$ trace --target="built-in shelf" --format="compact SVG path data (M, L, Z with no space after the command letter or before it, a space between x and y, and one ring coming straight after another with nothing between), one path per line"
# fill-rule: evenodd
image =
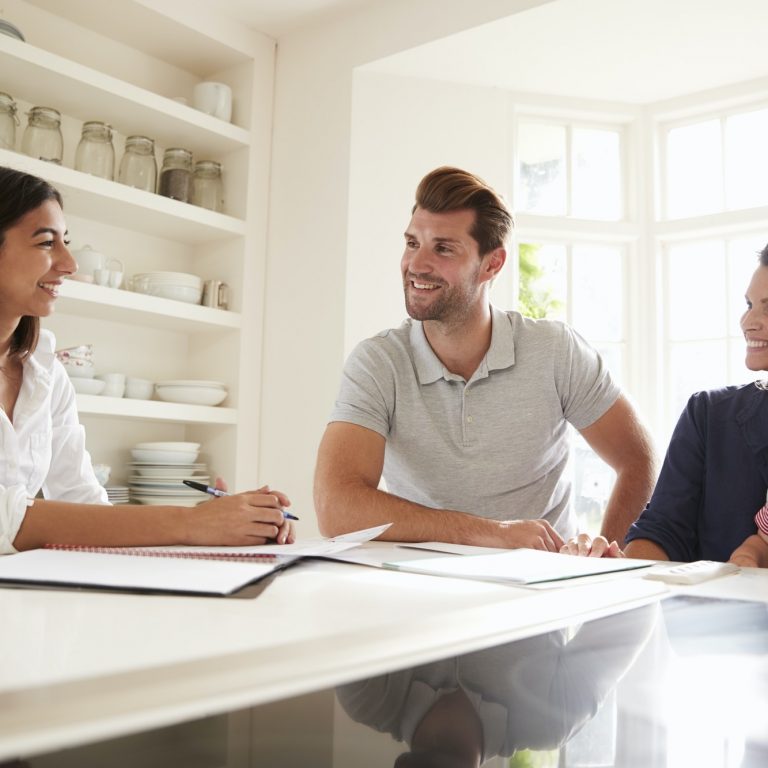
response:
M144 420L204 424L216 424L229 425L237 423L237 410L233 408L204 406L172 403L158 401L77 394L77 403L79 414L84 415L118 417Z
M218 331L230 329L235 330L241 328L241 317L239 313L197 305L72 280L64 280L57 303L57 311L82 317L147 326L158 329L192 332Z
M205 243L244 235L246 228L245 222L237 218L165 197L33 158L8 150L0 150L0 165L44 177L60 191L64 199L65 213L96 219L127 229L191 244Z
M200 112L192 108L8 36L2 35L0 39L0 71L11 73L15 97L36 104L52 107L67 115L86 121L101 115L122 135L149 135L161 146L183 146L194 153L225 154L250 145L250 133L242 128Z

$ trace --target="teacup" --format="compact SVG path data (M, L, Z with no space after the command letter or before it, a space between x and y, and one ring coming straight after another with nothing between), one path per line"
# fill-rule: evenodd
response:
M131 377L127 377L125 381L125 386L124 397L134 399L150 399L154 391L154 382L146 379Z
M232 89L224 83L209 81L205 81L193 86L193 104L196 109L225 121L230 122L232 114Z
M98 374L95 378L105 382L105 386L101 393L104 396L121 398L124 394L126 386L126 376L121 373Z

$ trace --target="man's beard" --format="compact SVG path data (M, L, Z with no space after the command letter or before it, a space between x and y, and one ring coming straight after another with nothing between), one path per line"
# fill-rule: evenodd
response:
M455 324L460 322L470 315L477 293L477 285L476 278L480 267L471 280L471 285L466 282L458 286L449 287L444 283L439 283L439 287L433 291L439 295L431 299L426 295L427 301L414 300L409 292L411 280L419 281L418 277L405 275L403 280L405 304L408 315L413 319L421 321L432 321ZM425 278L423 282L435 282Z

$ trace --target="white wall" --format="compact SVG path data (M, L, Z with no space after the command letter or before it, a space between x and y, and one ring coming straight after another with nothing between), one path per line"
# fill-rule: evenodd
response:
M356 342L385 328L399 325L405 316L399 267L403 246L403 233L409 221L417 184L426 173L442 164L466 168L479 175L502 193L507 187L510 168L508 130L508 98L502 90L435 82L363 71L355 73L353 92L349 216L346 283L345 352L349 352Z
M316 451L335 394L344 357L346 272L349 211L353 71L356 67L426 42L542 4L547 0L477 0L473 2L437 0L396 0L379 6L366 8L332 23L288 35L278 41L276 69L272 173L265 301L265 329L259 478L291 493L295 511L302 519L301 534L312 534L314 523L311 488ZM399 209L393 225L402 232L401 195L398 191L388 210ZM403 179L404 206L413 194L412 179ZM414 178L422 171L414 168Z

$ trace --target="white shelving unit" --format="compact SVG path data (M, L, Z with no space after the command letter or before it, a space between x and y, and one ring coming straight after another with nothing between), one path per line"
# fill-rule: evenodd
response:
M153 380L210 378L226 382L230 394L222 406L215 407L78 395L78 405L92 457L113 467L112 482L124 481L130 446L137 441L190 439L200 442L210 470L225 477L233 490L257 486L262 305L274 57L274 41L253 31L227 24L194 7L167 0L112 0L105 9L79 0L64 3L47 0L8 0L1 14L25 32L26 42L0 35L0 89L16 99L21 119L15 148L19 149L29 107L41 104L61 111L65 148L62 166L45 163L13 151L0 150L0 163L47 178L62 193L73 250L87 244L124 264L125 276L153 270L192 272L206 279L222 279L230 285L229 312L75 281L65 281L54 315L42 323L56 332L58 348L91 343L98 373L118 372ZM146 135L156 140L158 171L166 147L191 149L195 158L221 161L224 173L225 213L218 213L77 172L72 163L82 125L86 120L102 120L114 126L117 164L127 135ZM226 123L173 100L178 96L190 99L193 85L205 79L225 82L233 88L233 123Z

